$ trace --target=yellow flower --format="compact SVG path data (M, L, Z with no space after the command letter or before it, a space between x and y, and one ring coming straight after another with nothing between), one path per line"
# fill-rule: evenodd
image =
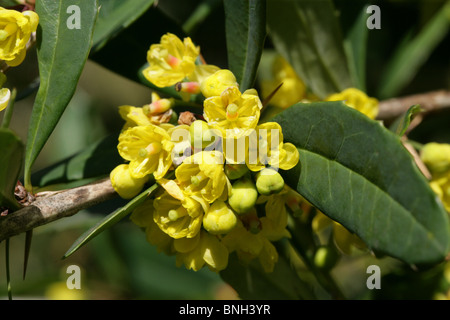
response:
M110 176L111 183L113 187L120 196L125 199L129 199L135 196L142 190L144 185L148 180L149 176L145 176L141 178L133 178L130 173L129 169L129 165L125 164L121 164L111 171Z
M288 193L288 189L284 188L280 193L268 196L260 196L257 201L257 204L265 203L265 210L266 216L260 219L261 223L261 234L271 241L276 241L281 239L285 237L290 239L291 235L287 229L288 215L286 207L286 197Z
M339 93L333 94L326 98L325 101L343 101L346 105L359 111L367 116L372 119L375 119L378 113L379 107L377 99L369 97L363 92L355 88L349 88Z
M204 102L204 116L208 123L212 128L220 130L223 137L235 139L245 136L251 133L256 126L259 120L260 112L262 105L258 96L252 91L248 90L242 94L236 86L228 87L218 96L214 96L207 98Z
M146 236L147 241L151 244L156 246L158 252L163 252L168 255L171 255L175 253L174 244L174 239L160 229L158 225L154 221L153 217L155 209L154 208L154 199L147 199L133 211L130 217L131 221L137 225L145 230Z
M450 144L440 143L431 142L424 145L421 151L421 159L424 163L430 170L433 175L440 174L450 170Z
M6 88L2 88L1 90L0 88L0 111L4 110L8 105L11 95L11 94L10 90Z
M430 185L434 192L438 195L442 202L446 210L446 211L450 213L450 171L447 171L447 172L439 176L434 177L431 181Z
M284 109L289 107L305 98L306 92L306 86L296 73L293 68L282 56L278 55L274 60L272 66L272 71L273 79L261 81L261 86L263 97L269 96L282 82L282 85L271 99L270 104Z
M283 170L288 170L294 167L299 162L299 153L296 147L292 143L283 143L283 136L281 126L275 122L268 122L262 124L257 127L255 133L249 136L249 147L246 159L248 168L253 171L259 171L269 165L273 168L279 168Z
M223 157L221 153L216 151L201 151L185 159L181 165L175 170L175 175L182 190L189 195L196 195L201 197L210 203L228 194L229 182L224 172L223 163Z
M143 72L144 77L158 87L166 87L174 85L190 75L195 71L195 61L199 54L199 47L195 46L189 37L184 38L183 43L175 34L167 33L161 37L161 43L151 45L146 57L150 65Z
M207 265L212 270L217 272L225 269L228 263L228 257L229 253L227 249L216 236L210 234L202 229L198 236L199 238L196 246L190 251L183 253L178 253L176 257L176 262L178 266L185 265L186 268L196 271L200 270L203 266Z
M19 12L15 10L10 10L0 7L0 59L5 61L10 66L16 66L22 63L26 55L26 46L32 33L35 32L39 21L38 15L32 11Z
M162 100L157 93L153 92L152 95L152 102L142 107L136 107L128 105L119 106L119 114L126 122L122 130L125 130L131 127L138 126L145 126L151 124L160 124L160 115L170 110L173 105L173 100L163 98Z
M229 87L238 87L237 81L233 73L227 69L223 69L217 71L213 74L205 79L201 84L201 92L206 98L214 96L220 96L223 91Z
M207 203L201 198L188 196L182 191L174 180L161 179L160 183L166 191L154 200L154 207L155 209L153 217L155 222L160 228L163 231L173 238L177 239L185 237L190 238L196 236L200 229L202 224L204 212L207 212L209 207Z
M236 252L240 260L245 263L249 263L254 259L258 258L265 272L272 272L276 262L278 261L278 254L274 246L262 232L255 233L248 231L246 227L239 221L236 227L223 237L222 242L228 249L230 253Z
M135 178L141 178L149 174L153 174L156 180L161 179L168 171L172 164L172 157L171 155L174 144L171 140L168 132L160 127L151 124L146 126L135 126L124 131L120 134L118 148L119 154L126 160L130 161L129 165L131 176Z

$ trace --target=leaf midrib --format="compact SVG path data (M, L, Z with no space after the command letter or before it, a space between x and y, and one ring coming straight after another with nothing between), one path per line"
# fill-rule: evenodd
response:
M57 49L60 42L58 42L61 27L60 20L61 13L62 7L62 0L60 0L59 5L58 16L56 20L58 27L55 33L55 45L52 51L51 57L50 61L52 61L49 68L46 68L47 75L45 83L45 94L43 99L42 97L42 107L39 114L38 119L38 124L35 132L38 132L41 125L41 119L42 119L48 94L50 80L52 76L52 72L56 55ZM32 138L32 146L31 150L28 154L26 162L27 162L27 166L31 166L30 160L33 156L37 134L34 134ZM48 12L47 7L43 3L43 7L47 13Z
M325 159L330 162L333 162L338 165L341 166L350 171L351 174L354 174L363 179L365 182L370 184L383 193L388 198L392 200L392 202L396 203L407 213L409 213L409 215L416 224L428 235L429 231L412 213L412 212L403 205L396 199L389 195L386 191L376 184L357 172L341 163L335 160L331 159L326 156L322 154L318 153L305 149L297 147L297 149L302 150L302 152L312 153L320 157ZM438 251L439 252L446 252L446 248L443 248L435 236L434 235L431 242ZM371 218L373 215L371 212Z

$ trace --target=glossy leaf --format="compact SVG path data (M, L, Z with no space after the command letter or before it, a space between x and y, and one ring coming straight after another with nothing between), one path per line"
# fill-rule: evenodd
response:
M300 161L296 167L284 175L285 181L321 211L361 237L369 248L392 256L411 264L434 263L443 260L448 253L450 246L450 226L447 213L416 166L412 157L402 145L399 137L357 111L347 107L342 102L321 102L317 103L294 105L274 118L282 127L285 141L291 142L296 145L300 153Z
M109 40L131 24L145 12L153 4L155 0L136 0L132 1L114 0L98 0L99 8L100 6L99 13L95 26L93 38L93 51L98 50Z
M134 198L124 206L116 210L97 223L78 238L64 255L63 258L67 258L68 257L75 252L89 241L102 232L117 223L129 214L151 194L159 187L156 183L149 188Z
M266 0L251 0L247 1L235 0L228 0L224 2L226 25L226 36L228 59L229 68L235 75L240 86L240 90L243 91L253 87L266 35Z
M17 135L10 130L5 128L0 128L0 150L1 154L0 161L0 207L6 207L12 209L17 209L20 207L14 196L14 190L18 180L19 175L22 169L24 149L23 144Z
M268 0L267 15L269 34L277 51L283 55L292 65L299 76L313 92L321 98L324 98L330 94L341 91L353 85L343 44L343 40L335 9L331 0L316 1L304 0Z
M117 148L117 143L118 135L114 134L104 138L97 142L92 144L82 151L47 168L45 168L33 174L32 179L33 186L41 188L53 185L65 185L79 181L84 181L88 179L96 178L107 175L118 165L124 162L118 153Z
M36 11L40 17L40 21L37 32L37 41L40 81L40 86L34 104L28 131L25 160L25 186L30 189L30 181L31 167L54 129L75 91L77 84L91 47L93 30L98 8L97 1L69 1L41 0L36 2ZM79 9L80 28L69 28L69 18L77 19L76 11L68 10L70 5L76 5Z

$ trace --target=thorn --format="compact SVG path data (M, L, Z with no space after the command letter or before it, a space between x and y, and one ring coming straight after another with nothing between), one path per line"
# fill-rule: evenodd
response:
M281 87L283 84L284 83L280 83L263 101L262 104L263 105L263 109L264 109L273 97Z
M25 280L27 268L31 245L32 240L33 230L30 230L26 232L25 244L24 259L23 278L23 280Z

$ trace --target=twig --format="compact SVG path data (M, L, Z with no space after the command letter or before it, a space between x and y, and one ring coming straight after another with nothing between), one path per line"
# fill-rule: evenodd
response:
M37 227L65 217L69 217L82 210L110 199L114 197L116 193L111 184L109 178L108 178L83 186L67 190L45 197L40 197L28 206L0 218L0 242L10 237L33 229Z
M379 113L377 118L380 120L389 120L401 115L405 112L412 106L418 104L427 112L450 107L450 91L446 90L438 90L440 91L435 91L419 94L397 98L387 99L389 100L380 101L379 108Z

